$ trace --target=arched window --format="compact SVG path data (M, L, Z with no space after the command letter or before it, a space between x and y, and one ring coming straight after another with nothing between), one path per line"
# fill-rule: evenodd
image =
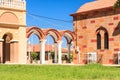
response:
M108 33L106 31L104 34L104 49L109 49L109 45L108 38Z
M96 30L97 34L97 49L101 49L101 46L104 46L104 49L109 49L109 37L108 32L105 28L101 26L101 27ZM104 39L102 43L101 40L102 42L101 38L102 36Z
M99 32L97 35L97 49L101 49L101 36Z

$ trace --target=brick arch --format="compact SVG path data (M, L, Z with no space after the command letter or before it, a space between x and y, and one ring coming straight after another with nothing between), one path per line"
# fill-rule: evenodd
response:
M108 30L102 26L100 27L96 30L96 34L97 33L102 30L103 31L108 33Z
M75 40L75 35L72 31L66 30L65 31L61 31L61 34L63 38L64 36L67 41L67 43L70 43Z
M60 41L62 38L60 32L54 29L46 29L45 31L46 37L50 34L51 37L53 38L54 42Z
M100 30L102 30L106 32L107 32L107 29L102 26L100 27L96 30L96 32Z
M45 35L43 31L39 28L35 27L29 27L31 28L27 28L26 33L27 34L26 37L29 38L32 33L33 35L33 33L38 36L39 39L45 39Z
M5 33L3 36L3 40L4 38L4 37L8 36L9 38L7 39L12 40L13 38L13 34L9 32Z
M29 27L31 28L27 28L26 33L27 34L26 37L29 38L29 36L33 33L37 35L39 39L44 39L49 35L53 38L54 42L61 41L63 36L64 37L65 37L67 41L67 43L72 43L70 42L75 40L75 36L74 32L67 30L63 31L59 31L55 29L41 29L37 27Z
M0 17L0 22L5 23L7 23L12 24L10 23L14 24L18 24L19 22L18 18L14 13L10 12L5 12L1 14Z

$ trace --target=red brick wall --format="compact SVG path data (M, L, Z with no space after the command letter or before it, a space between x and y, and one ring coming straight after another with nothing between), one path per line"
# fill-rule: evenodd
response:
M81 58L80 56L81 62L81 64L85 64L86 59L85 58L83 55L88 53L89 52L96 52L97 54L101 54L103 55L102 60L102 64L113 64L114 58L114 53L118 53L118 52L120 49L120 22L119 24L120 18L120 9L119 9L115 11L113 9L113 11L108 10L98 11L98 13L90 12L85 14L90 14L88 15L87 15L85 19L82 19L80 18L81 14L77 14L78 18L75 18L74 16L74 23L73 21L74 25L73 27L74 29L76 35L77 33L77 39L75 43L77 43L76 47L77 46L79 46L81 53ZM105 28L107 30L109 37L108 42L109 40L109 49L104 49L104 36L101 37L101 41L102 47L100 50L97 50L97 38L96 34L97 34L96 30L101 27L101 26ZM78 56L75 52L74 54L74 61L76 64L78 60Z

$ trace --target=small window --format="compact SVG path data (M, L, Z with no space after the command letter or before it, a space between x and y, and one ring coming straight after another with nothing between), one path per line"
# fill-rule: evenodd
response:
M108 34L109 33L105 32L104 37L104 49L109 49L109 45L108 38Z
M101 36L99 32L97 35L97 49L101 49Z

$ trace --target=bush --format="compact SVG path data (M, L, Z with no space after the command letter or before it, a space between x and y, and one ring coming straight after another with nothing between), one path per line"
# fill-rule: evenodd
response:
M31 52L31 56L30 54L32 60L36 60L36 59L38 55L36 52Z
M73 59L73 53L71 53L70 56L70 60L72 63Z

